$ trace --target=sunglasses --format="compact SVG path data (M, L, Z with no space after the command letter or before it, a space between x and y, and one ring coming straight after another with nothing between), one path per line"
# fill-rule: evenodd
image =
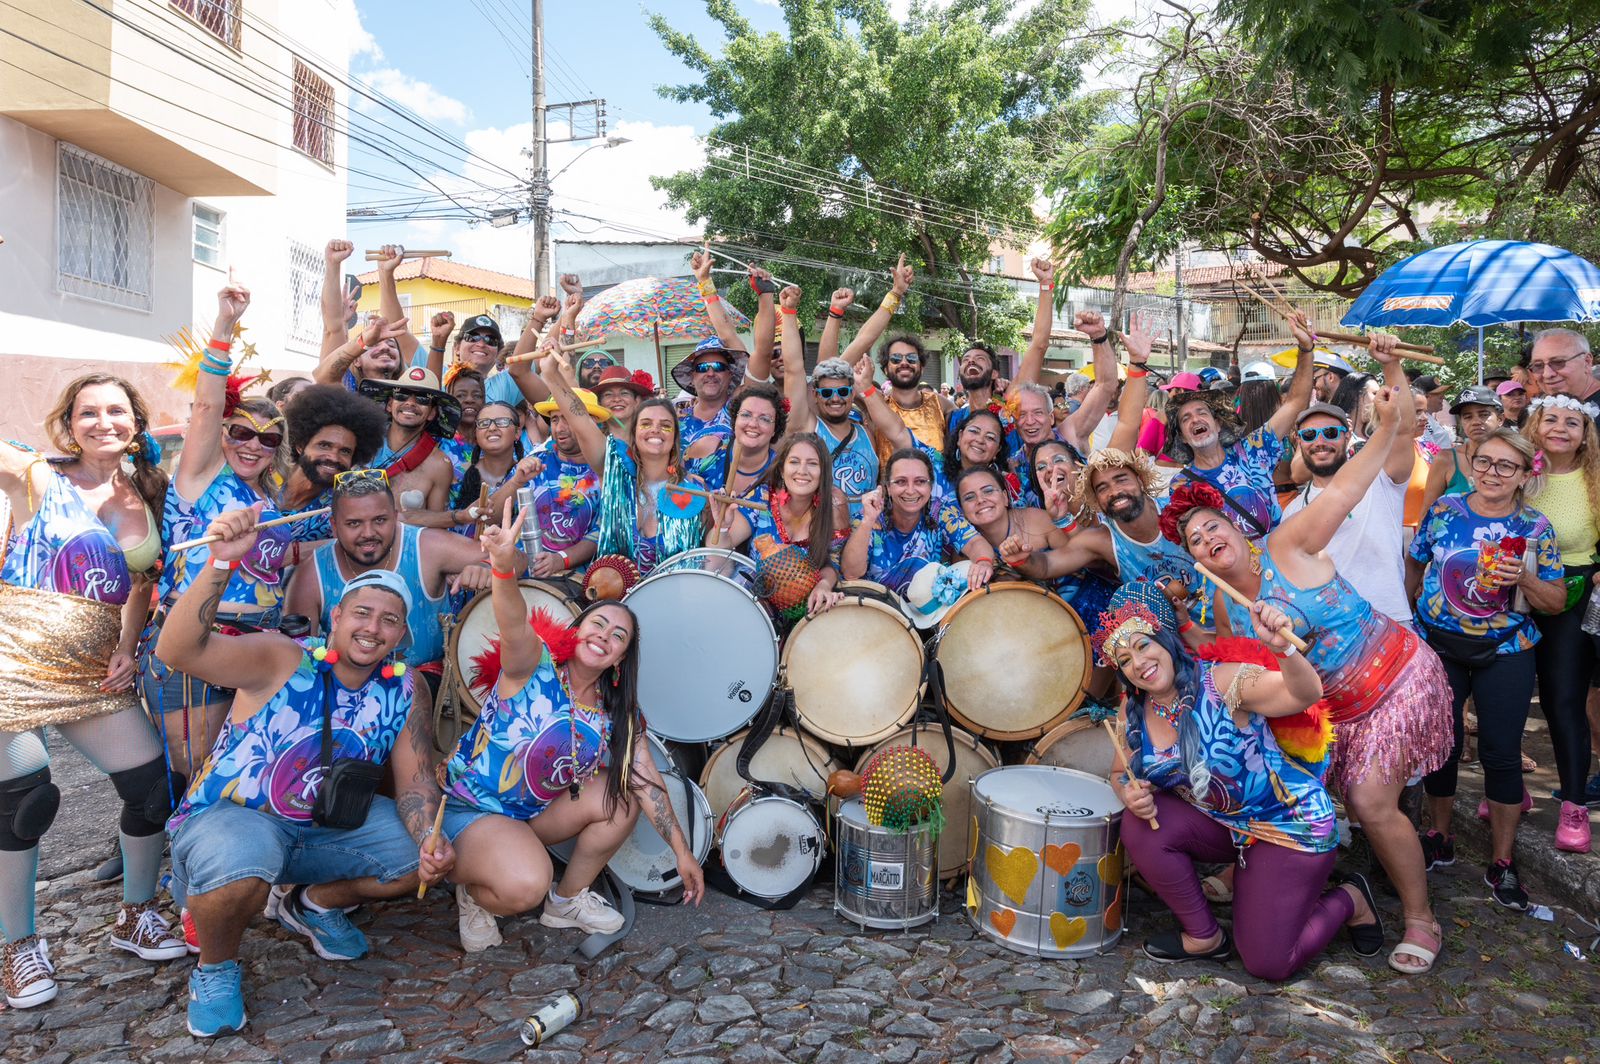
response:
M259 431L243 425L231 424L224 427L229 439L242 444L257 439L265 449L273 450L279 447L283 441L284 437L283 433L274 431Z
M695 372L702 373L718 372L725 373L730 371L730 367L727 363L710 361L703 361L694 364L692 368Z
M476 422L476 427L481 428L489 427L508 428L516 424L516 419L508 416L501 416L489 418L479 418Z
M611 367L614 364L607 358L597 358L581 361L581 366L586 369L602 369Z
M818 397L824 399L829 399L837 397L844 398L850 397L853 391L853 385L846 385L837 387L817 387L816 390Z
M887 356L887 362L891 364L896 364L909 363L920 364L921 358L915 354L891 354Z
M349 488L357 484L374 483L389 484L389 479L387 471L381 468L366 468L364 469L354 469L336 473L333 479L333 489L337 491Z
M436 397L421 394L410 389L389 389L388 399L392 401L408 402L418 406L430 408L436 404Z
M1297 430L1296 434L1300 441L1307 443L1313 442L1320 437L1325 440L1332 441L1339 439L1348 431L1344 426L1326 426L1321 428L1304 428Z
M464 338L464 342L472 343L473 342L487 344L498 344L493 334L486 332L475 332L468 335Z

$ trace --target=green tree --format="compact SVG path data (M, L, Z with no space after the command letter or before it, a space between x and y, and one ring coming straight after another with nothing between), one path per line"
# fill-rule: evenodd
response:
M908 304L913 320L928 319L967 336L1014 344L1028 312L1007 286L981 276L996 241L1019 247L1039 234L1033 206L1056 143L1086 134L1095 106L1077 96L1082 62L1093 45L1083 32L1089 0L1043 0L1019 14L1017 0L957 0L947 5L915 3L903 24L892 17L885 0L783 0L784 33L757 33L731 0L707 0L706 9L724 32L719 55L657 14L650 23L667 49L693 72L697 80L657 90L669 98L706 104L716 118L703 167L653 180L718 242L753 253L819 298L839 283L870 290L862 301L872 301L887 284L884 270L903 250L919 274Z

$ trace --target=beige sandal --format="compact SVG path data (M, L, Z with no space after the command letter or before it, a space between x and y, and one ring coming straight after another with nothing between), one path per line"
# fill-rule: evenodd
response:
M1436 922L1424 926L1420 921L1407 920L1401 942L1391 953L1388 959L1389 966L1398 972L1409 975L1423 975L1431 971L1443 946L1442 927ZM1421 962L1420 966L1402 964L1397 961L1402 957L1411 958ZM1424 941L1410 941L1415 937ZM1431 949L1427 942L1431 938Z
M1233 898L1233 892L1224 879L1217 875L1211 875L1203 878L1201 882L1202 892L1208 902L1216 904L1226 904L1231 902Z

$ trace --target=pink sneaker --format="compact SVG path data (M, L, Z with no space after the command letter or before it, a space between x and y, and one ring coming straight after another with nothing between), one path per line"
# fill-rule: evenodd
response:
M1521 814L1525 815L1532 810L1533 802L1530 791L1525 787L1523 793L1521 808ZM1478 819L1485 821L1490 820L1489 806L1486 798L1481 800L1477 812Z
M1559 822L1555 832L1555 849L1564 851L1578 853L1589 853L1591 848L1591 834L1588 810L1585 806L1563 801L1561 808Z

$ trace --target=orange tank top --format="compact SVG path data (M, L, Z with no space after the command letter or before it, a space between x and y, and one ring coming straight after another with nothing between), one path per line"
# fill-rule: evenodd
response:
M921 404L914 409L906 409L900 406L890 394L885 396L889 406L901 419L911 433L919 440L936 451L942 453L945 441L946 416L936 393L923 392ZM888 443L881 438L876 442L880 462L886 462L891 452Z

